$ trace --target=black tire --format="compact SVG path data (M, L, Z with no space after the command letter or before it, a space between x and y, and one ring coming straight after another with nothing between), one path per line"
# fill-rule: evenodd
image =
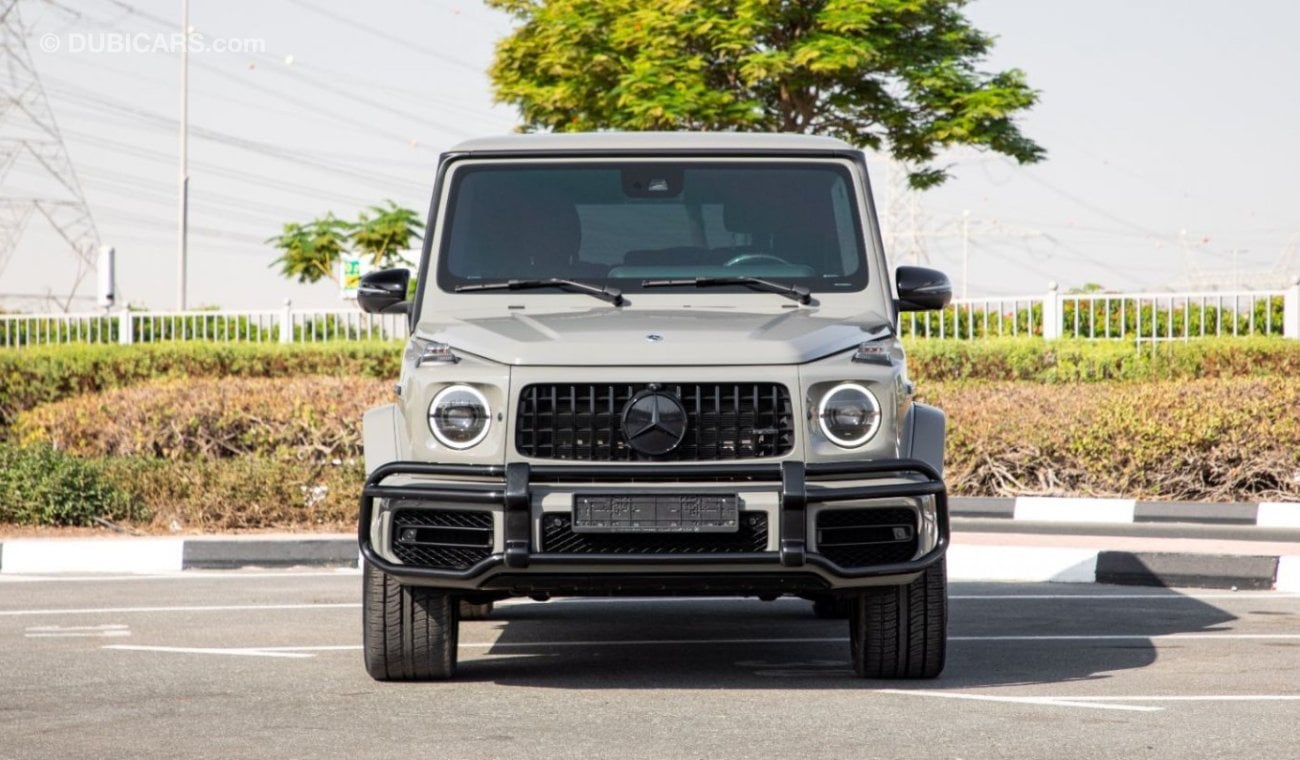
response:
M459 620L484 620L489 618L494 608L494 603L490 601L482 603L474 603L464 600L459 600Z
M941 559L908 585L867 590L858 596L850 620L850 645L854 672L860 677L884 679L927 679L937 677L944 669L947 637L947 591L945 562Z
M814 599L812 608L815 616L821 619L848 619L854 610L855 601L854 597L841 597L829 596Z
M403 586L390 576L366 563L363 572L363 647L366 670L373 679L381 681L419 681L451 678L457 663L459 600L448 593L434 589Z

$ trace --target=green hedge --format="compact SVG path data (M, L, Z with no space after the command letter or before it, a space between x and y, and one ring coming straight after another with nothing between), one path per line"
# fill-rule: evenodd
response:
M89 346L0 351L0 418L11 441L0 445L0 524L88 525L96 516L165 530L177 524L191 530L348 528L364 474L358 457L360 410L385 398L400 363L397 343L238 346L197 343L123 347ZM1001 339L973 341L908 340L910 369L923 398L946 410L951 424L948 471L954 493L980 495L1035 493L1118 494L1158 499L1247 500L1300 497L1300 341L1255 338L1160 344L1154 354L1126 342ZM303 375L330 375L328 382Z
M96 517L137 522L149 519L148 511L113 474L105 460L76 458L44 444L25 447L0 444L0 523L24 525L71 526L90 526Z
M280 377L304 375L329 375L395 379L399 373L401 349L396 342L369 341L321 343L308 345L183 343L165 343L133 346L93 345L52 346L17 350L0 350L0 426L9 426L17 414L38 405L92 392L134 385L155 378L234 377Z
M356 460L362 456L361 421L366 410L389 402L393 397L392 385L380 379L310 375L278 378L194 378L186 380L152 380L130 387L83 395L43 405L19 414L10 430L10 440L22 444L45 443L80 457L133 457L198 460L262 457L297 461L305 463Z
M1111 496L1177 501L1263 501L1300 499L1300 379L1294 376L1221 378L1152 382L1083 383L1067 387L1015 382L936 382L920 386L920 399L937 405L949 415L945 475L954 494L977 496L1011 496L1036 493Z
M139 523L157 531L181 529L196 531L267 530L327 530L353 532L365 470L360 462L316 463L250 456L229 459L201 460L149 459L138 457L117 457L101 460L105 479L126 495L129 503L148 507Z
M917 381L980 380L1064 383L1122 380L1182 380L1186 379L1271 376L1300 377L1300 340L1265 337L1244 337L1175 341L1137 346L1133 342L1105 340L1064 340L1050 342L1034 338L1000 338L969 340L906 339L909 373Z
M400 368L400 343L369 341L305 344L268 344L168 343L127 346L103 345L71 345L0 351L0 426L8 426L18 413L44 403L161 378L228 377L276 377L325 375L396 379ZM1130 341L1078 340L1050 342L1025 337L966 340L907 339L910 373L918 381L964 379L1078 382L1253 376L1300 376L1300 341L1266 337L1202 339L1157 344L1154 353L1146 343L1141 350Z

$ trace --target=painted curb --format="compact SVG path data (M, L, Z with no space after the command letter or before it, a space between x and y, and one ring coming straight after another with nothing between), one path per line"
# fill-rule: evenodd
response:
M1127 499L1017 497L1012 519L1042 522L1104 523L1133 523L1135 516L1136 500Z
M1257 556L1101 551L1097 559L1096 582L1119 585L1168 586L1203 588L1272 589L1277 579L1279 558L1275 556Z
M1251 526L1285 528L1300 528L1300 503L1260 503L1151 502L1127 499L1022 496L1013 498L977 497L953 497L948 501L951 515L957 517L1000 518L1027 521L1105 524L1176 523Z
M323 538L311 539L238 539L209 538L184 541L182 569L231 569L250 566L267 567L280 567L312 565L357 567L359 554L356 540Z
M1268 502L1259 504L1256 521L1259 526L1267 527L1300 528L1300 503L1282 503Z
M1138 501L1135 511L1135 522L1156 523L1197 523L1221 525L1242 525L1251 526L1257 524L1258 505L1251 503L1161 502L1150 502Z
M1300 592L1300 555L1296 556L1284 556L1279 558L1275 587L1277 591Z
M1131 552L1061 547L958 545L948 549L948 575L952 581L1103 583L1127 585L1257 589L1300 592L1300 556L1263 556L1160 552ZM0 574L109 573L138 574L173 573L188 569L223 569L304 566L358 567L356 539L348 537L211 538L185 539L12 539L0 544Z
M948 550L947 568L948 578L957 581L1003 581L1036 582L1094 583L1096 579L1097 550L1043 547L964 545L953 545Z
M330 537L308 538L284 537L249 538L204 537L200 538L9 539L0 544L0 574L101 573L146 574L171 573L191 569L233 569L245 567L338 566L357 567L359 555L355 538Z
M132 539L12 539L3 542L3 552L0 556L0 574L83 573L158 573L182 570L183 539L136 538Z
M949 502L950 516L961 517L1002 518L1013 519L1015 505L1015 498L977 497L950 497Z

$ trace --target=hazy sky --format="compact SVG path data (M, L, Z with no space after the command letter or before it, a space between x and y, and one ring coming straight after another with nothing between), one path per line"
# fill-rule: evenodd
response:
M960 287L962 211L969 211L970 295L1043 292L1051 278L1068 287L1094 281L1115 289L1167 286L1193 275L1228 287L1234 264L1243 276L1279 267L1300 275L1296 246L1300 233L1300 102L1299 4L1276 0L1229 5L1208 0L977 0L967 10L977 26L1000 37L988 68L1021 67L1042 98L1022 127L1049 150L1045 163L1021 169L992 154L954 153L952 180L910 204L896 202L886 163L873 162L880 214L895 233L897 258L920 246L932 264L948 270ZM343 218L385 198L424 211L437 152L466 137L509 131L516 121L512 109L493 105L485 71L495 42L512 27L509 19L469 0L391 0L363 4L338 0L191 0L191 23L208 44L262 49L266 52L193 52L190 77L190 304L274 309L287 297L302 306L339 306L335 286L290 284L268 266L275 254L264 242L287 220L306 220L330 210ZM20 0L31 52L104 241L118 248L119 293L133 304L172 309L176 302L176 177L179 56L151 37L179 26L180 0ZM73 259L41 224L34 223L0 277L0 293L63 293L73 278ZM5 179L5 194L20 193L33 172L21 165ZM79 291L93 297L93 277Z

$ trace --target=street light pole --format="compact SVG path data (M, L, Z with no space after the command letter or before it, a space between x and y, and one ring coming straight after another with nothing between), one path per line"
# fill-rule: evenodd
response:
M962 277L961 298L966 299L968 296L969 272L969 219L972 211L968 210L962 210Z
M178 309L184 311L187 306L186 290L187 285L188 201L188 72L189 16L189 0L182 0L182 30L179 154L178 201Z

